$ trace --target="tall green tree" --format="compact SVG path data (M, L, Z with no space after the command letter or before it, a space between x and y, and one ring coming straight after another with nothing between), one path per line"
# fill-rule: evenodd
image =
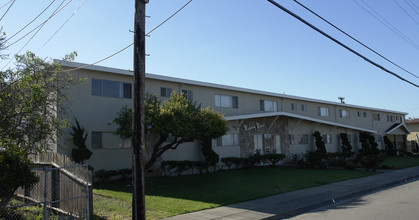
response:
M76 84L80 80L74 80L69 73L63 73L61 67L58 63L48 62L34 55L34 53L28 52L23 55L16 55L16 68L0 72L0 209L6 205L18 187L29 187L34 185L39 180L31 170L32 164L27 157L28 153L42 152L48 149L50 144L55 143L59 130L67 125L66 120L60 117L65 114L57 114L58 110L63 113L67 107L63 102L66 98L65 90ZM75 53L66 56L64 60L69 61L74 58ZM1 53L2 44L0 44L0 51Z
M228 128L222 114L216 112L209 107L203 108L195 102L189 99L187 99L185 95L174 92L170 95L170 99L163 102L158 101L157 96L148 94L146 95L145 112L146 142L147 159L146 168L150 168L163 153L170 149L176 149L180 144L197 140L206 143L208 139L218 138L226 133ZM114 121L118 126L116 132L122 139L126 139L132 137L132 110L125 106L123 106Z
M93 153L88 149L86 144L87 136L88 136L87 132L80 124L76 118L75 121L76 125L72 125L71 128L72 128L72 132L70 133L71 137L70 138L72 142L76 147L77 148L72 149L71 158L77 163L84 163L84 161L90 159L90 158Z

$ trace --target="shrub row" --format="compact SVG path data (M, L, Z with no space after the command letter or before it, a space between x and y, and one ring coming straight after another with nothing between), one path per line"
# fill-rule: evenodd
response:
M271 153L262 155L259 153L257 153L252 156L247 158L229 157L222 158L221 161L225 167L226 167L229 171L233 165L237 168L250 168L255 166L256 165L269 165L274 167L278 162L282 160L286 157L285 154L281 154Z
M102 169L97 171L96 170L94 177L101 183L103 183L109 180L113 177L117 177L118 176L122 179L129 179L132 173L132 169L128 169L110 170L106 170Z
M207 161L193 161L186 160L182 161L162 161L160 165L161 168L163 172L163 175L168 175L177 174L179 177L184 171L191 170L193 175L194 168L198 170L200 174L203 174L205 170L207 174L208 172L209 174L209 167L212 165Z

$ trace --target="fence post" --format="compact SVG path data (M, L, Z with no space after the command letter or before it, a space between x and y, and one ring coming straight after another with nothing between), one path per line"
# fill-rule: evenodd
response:
M44 169L44 199L43 203L44 201L43 212L43 219L46 220L48 219L47 212L47 199L48 179L47 166L45 166Z

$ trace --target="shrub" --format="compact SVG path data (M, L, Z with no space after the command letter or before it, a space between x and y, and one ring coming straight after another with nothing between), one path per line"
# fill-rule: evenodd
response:
M278 162L282 160L286 157L285 154L269 153L270 154L266 154L261 156L264 162L269 164L273 167L275 167L275 166Z
M211 139L209 139L201 141L202 148L201 149L205 159L210 165L215 167L219 160L219 156L212 148Z
M97 178L98 179L100 183L104 183L110 180L110 178L115 176L118 175L118 171L114 170L108 170L102 169L95 172L95 178Z
M234 160L236 160L240 158L232 157L224 157L226 158L221 158L221 162L226 166L227 170L230 170L231 166L236 163L234 163Z
M357 157L357 161L361 162L361 163L366 169L375 171L378 164L382 160L379 149L378 150L378 145L375 141L375 137L365 132L361 132L359 136L362 147L363 148L359 150L359 153Z
M70 138L72 142L76 147L77 148L72 149L71 158L77 163L84 163L84 161L90 159L90 158L93 153L88 149L86 145L87 135L88 135L86 131L79 123L77 119L75 119L76 125L76 126L72 125L72 131L71 136Z
M397 155L397 151L394 146L393 144L387 136L384 136L385 152L386 156L395 156Z
M33 165L31 161L27 157L26 152L15 147L9 147L5 150L0 150L0 210L7 205L10 200L13 196L15 191L20 187L31 188L37 183L39 179L34 172L30 171Z
M121 177L121 179L128 179L132 174L132 169L131 169L125 168L127 169L120 169L119 168L118 173Z

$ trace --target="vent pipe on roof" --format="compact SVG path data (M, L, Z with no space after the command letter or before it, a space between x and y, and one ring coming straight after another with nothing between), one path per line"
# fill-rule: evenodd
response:
M338 97L338 98L342 104L345 104L344 99L346 98L344 97Z

